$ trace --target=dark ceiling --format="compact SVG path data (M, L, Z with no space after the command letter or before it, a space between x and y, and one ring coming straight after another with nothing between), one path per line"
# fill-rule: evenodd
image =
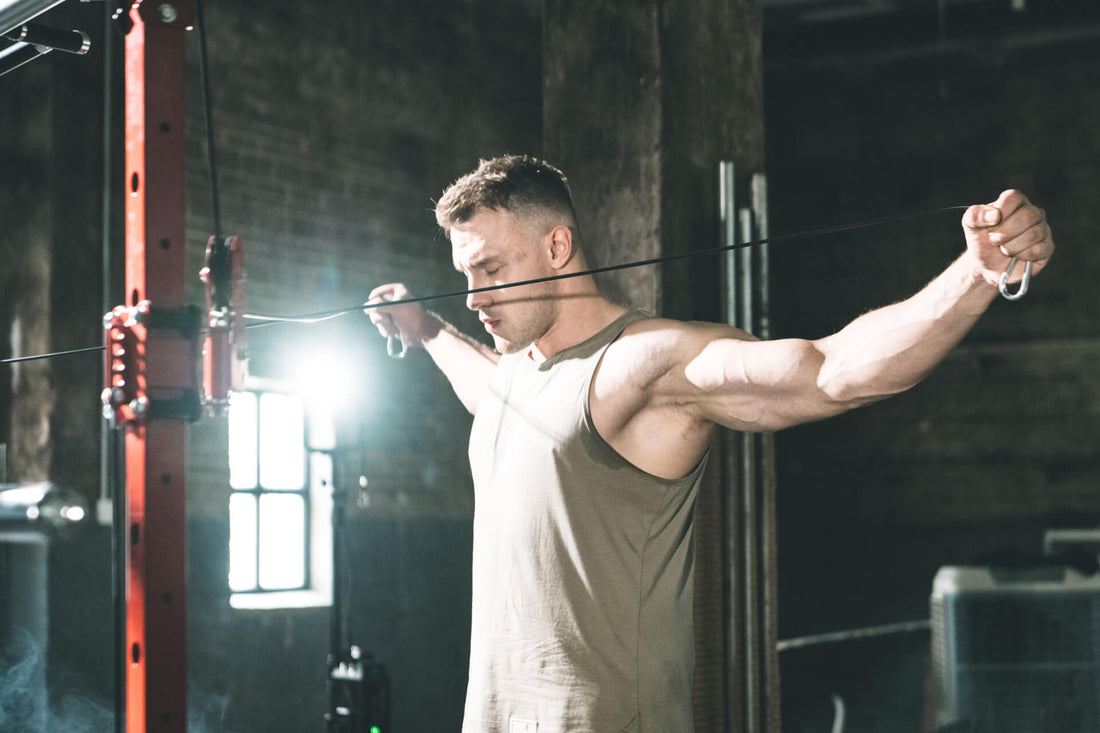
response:
M965 59L981 64L997 64L1009 56L1038 48L1070 53L1100 52L1100 0L763 0L765 53L771 72L814 70L847 69L933 57Z

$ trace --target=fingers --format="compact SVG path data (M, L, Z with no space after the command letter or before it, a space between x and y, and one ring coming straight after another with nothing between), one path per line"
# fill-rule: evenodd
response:
M391 316L384 313L380 313L376 310L370 310L370 319L372 323L378 330L380 335L386 338L402 336Z
M1051 232L1043 210L1028 203L1015 210L996 231L990 233L989 238L992 245L997 246L1004 255L1032 261L1044 260L1050 257L1054 247Z
M1016 233L1006 233L1003 238L991 235L991 243L997 246L1004 255L1032 261L1047 259L1052 254L1054 246L1050 230L1042 210L1038 210L1038 218L1036 222Z
M370 320L377 328L383 337L393 337L402 335L388 308L373 307L364 309ZM391 300L398 300L409 295L407 290L402 284L392 283L373 288L365 305L372 305Z
M408 290L403 284L397 283L390 283L374 288L371 292L366 303L375 303L388 300L399 300L408 296Z
M1005 190L992 204L971 206L964 214L963 225L972 234L984 241L985 246L995 247L1005 256L1035 261L1049 258L1053 251L1054 246L1044 210L1033 205L1021 191Z
M988 205L974 205L969 207L964 214L962 222L963 226L969 229L980 229L994 226L1000 222L1001 218L1001 212L994 204Z
M438 332L441 322L417 302L406 302L413 298L408 289L401 283L392 283L374 288L365 304L371 307L363 308L381 335L388 339L399 337L404 347L422 347L425 339ZM397 356L397 352L390 355Z
M995 202L985 205L973 205L964 213L963 225L972 229L977 229L993 227L1012 218L1015 213L1023 207L1029 206L1030 203L1024 194L1014 189L1010 189L1002 192Z

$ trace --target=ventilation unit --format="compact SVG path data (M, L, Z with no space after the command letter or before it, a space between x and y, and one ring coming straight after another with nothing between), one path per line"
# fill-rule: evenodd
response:
M1100 730L1100 576L1086 576L1066 567L1003 569L989 567L943 567L935 577L931 602L933 659L938 726L985 733L1094 733Z

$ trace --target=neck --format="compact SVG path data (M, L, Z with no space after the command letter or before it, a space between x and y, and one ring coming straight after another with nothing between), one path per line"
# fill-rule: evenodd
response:
M627 309L608 300L596 290L593 285L592 291L569 294L563 294L555 321L549 329L528 348L528 355L538 363L560 351L569 348L586 340L597 333L624 313Z

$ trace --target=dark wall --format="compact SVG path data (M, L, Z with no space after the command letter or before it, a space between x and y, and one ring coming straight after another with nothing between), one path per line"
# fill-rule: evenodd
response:
M980 562L995 553L1038 554L1045 527L1095 525L1100 515L1100 373L1096 368L1100 303L1092 287L1100 265L1092 234L1099 224L1100 153L1094 126L1100 115L1100 60L1087 44L1064 43L1008 51L988 43L946 56L926 55L901 63L860 63L860 49L849 48L850 62L821 71L808 61L795 68L775 63L766 77L768 164L773 233L780 234L951 205L990 202L1005 188L1018 187L1046 210L1060 250L1023 300L1013 304L999 298L967 339L924 383L905 395L829 421L779 434L780 637L927 618L932 579L939 566ZM793 241L772 249L775 336L824 336L869 308L899 300L919 288L962 250L957 212L841 234ZM830 692L841 693L849 701L848 731L918 730L928 634L784 652L784 717L793 730L821 711L831 720Z
M402 280L420 295L462 287L430 209L445 185L486 157L507 152L541 152L541 33L538 2L268 2L206 3L206 20L223 233L244 239L249 312L299 314L360 304L377 284ZM284 377L293 358L311 350L337 348L358 367L359 385L346 401L355 415L343 445L344 481L353 486L361 473L369 479L369 503L348 499L351 639L384 661L393 681L394 730L456 730L461 719L468 654L472 493L464 454L469 418L423 355L392 361L364 316L359 311L322 327L272 327L249 332L254 374ZM6 345L15 315L23 315L24 353L97 345L101 337L102 5L71 2L40 19L88 31L94 50L84 58L53 54L0 80L0 199L11 222L0 249L18 268L2 275L0 331ZM189 689L192 725L213 731L302 731L323 729L330 608L241 612L230 608L227 584L228 494L224 419L207 418L191 427L188 438ZM48 681L57 730L109 730L115 690L109 531L90 525L74 538L51 546ZM41 363L15 384L5 366L0 441L23 441L14 456L26 470L13 481L49 475L82 490L93 502L98 493L100 358L93 356ZM198 271L214 225L204 137L197 32L188 36L187 189L189 301L203 302ZM121 149L116 147L111 174L114 207L111 304L121 301ZM461 325L477 326L458 298L431 305ZM115 66L114 125L122 129L121 70ZM38 402L31 419L11 410L9 398Z
M959 351L912 393L837 419L779 435L781 637L926 616L934 569L1007 548L1035 551L1052 514L1092 522L1097 514L1097 300L1093 287L1100 153L1092 127L1100 112L1100 61L1066 44L971 60L926 58L905 65L841 66L839 73L773 68L764 85L773 235L932 207L992 200L1005 186L1019 186L1047 209L1062 250L1023 302L998 302ZM431 198L484 155L539 150L542 135L538 2L271 3L250 0L206 8L224 230L246 240L249 310L292 314L355 305L377 284L400 278L422 293L460 288L430 214ZM369 477L370 505L349 507L356 640L386 661L394 681L395 730L452 731L460 720L467 652L471 497L464 453L468 419L425 359L389 360L361 316L352 315L328 328L278 327L253 331L254 371L273 376L298 352L338 342L362 368L361 427L348 446L362 453L347 471ZM97 344L99 337L98 261L100 45L86 59L53 55L0 80L0 201L13 225L2 228L0 348L6 349L15 314L23 315L24 353ZM319 730L325 705L324 656L328 649L328 609L238 612L227 607L225 424L211 419L191 428L189 476L191 718L216 731ZM823 336L868 308L907 296L941 269L961 246L956 214L773 247L774 335ZM89 527L80 537L51 547L49 683L56 711L79 711L104 730L113 694L109 540L105 528ZM23 442L20 480L56 473L96 496L99 363L42 363L15 382L3 371L3 439ZM834 690L851 698L851 730L915 730L925 639L908 637L866 647L830 647L784 658L786 717L792 728ZM196 37L189 40L188 227L192 303L202 301L197 273L212 220L202 137ZM99 35L101 6L69 2L52 15ZM458 300L436 306L450 319L472 326ZM19 397L36 409L6 410Z
M224 232L241 234L245 241L250 312L306 313L361 304L375 285L400 280L421 295L461 288L431 213L432 201L450 181L475 166L479 157L517 151L538 153L541 138L540 29L536 3L345 2L318 4L258 2L210 7L207 14L213 107ZM359 414L346 434L338 488L351 489L360 473L369 479L369 505L348 501L349 626L352 640L384 661L392 681L395 731L457 730L461 719L468 654L472 495L464 453L469 418L422 353L392 361L364 316L356 313L320 327L276 327L253 331L254 374L286 377L288 364L304 351L336 349L358 366L360 378L351 408ZM198 485L192 525L191 689L194 709L218 730L320 730L325 709L325 656L328 650L330 610L238 611L229 609L224 585L227 536L223 428L210 421L191 430L192 478ZM192 54L189 90L188 229L195 271L212 219L202 140L197 58ZM430 304L454 322L472 324L460 298Z

